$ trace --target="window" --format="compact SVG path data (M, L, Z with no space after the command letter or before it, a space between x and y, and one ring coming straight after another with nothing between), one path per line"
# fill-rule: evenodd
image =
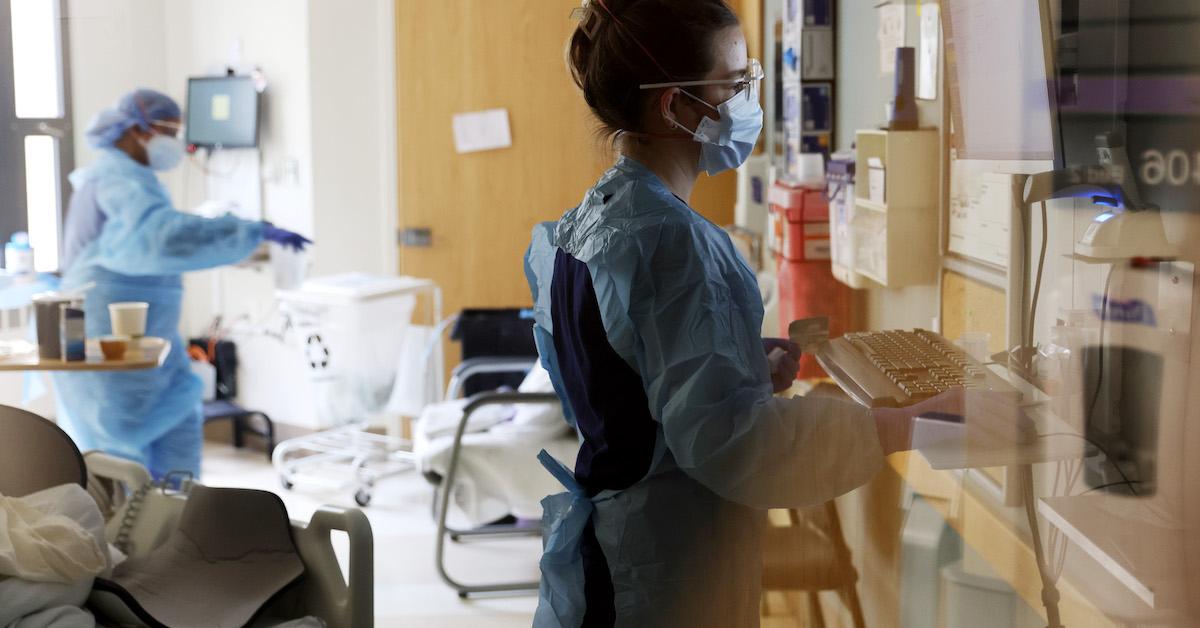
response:
M68 175L73 165L65 30L63 24L64 0L0 0L0 241L7 241L15 231L28 231L34 251L37 270L57 271Z

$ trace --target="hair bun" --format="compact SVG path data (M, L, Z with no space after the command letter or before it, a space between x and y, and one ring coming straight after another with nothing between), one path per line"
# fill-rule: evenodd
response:
M579 24L572 35L567 48L568 65L575 83L580 87L586 101L607 134L640 130L643 106L649 93L639 88L640 84L705 75L712 69L711 40L722 30L740 25L736 15L723 0L587 0L579 17Z

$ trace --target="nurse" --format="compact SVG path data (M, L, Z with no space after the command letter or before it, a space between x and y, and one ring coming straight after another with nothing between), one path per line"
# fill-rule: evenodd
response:
M885 454L908 448L912 417L927 410L962 411L963 393L953 393L904 410L872 410L836 398L778 398L772 394L788 387L797 373L797 347L772 367L766 352L783 343L760 338L763 310L757 281L724 232L687 206L698 177L738 167L752 152L763 123L758 93L763 70L748 55L737 17L722 0L590 0L569 45L569 66L584 98L618 153L617 161L560 221L536 227L525 265L535 303L535 334L542 357L584 440L572 471L543 454L542 460L569 490L543 501L547 534L535 626L738 627L758 625L762 562L759 543L766 508L814 506L866 483L881 467Z
M112 333L108 304L136 300L149 303L146 334L168 339L173 347L163 367L139 372L75 372L54 374L61 422L82 450L98 449L145 464L157 480L173 470L199 474L202 442L201 383L191 372L179 330L182 289L181 273L236 263L248 257L262 241L268 240L299 249L310 242L301 236L258 221L248 221L231 216L209 219L177 211L155 173L175 168L184 157L180 108L171 98L154 90L140 89L123 96L115 107L99 112L86 131L89 144L100 151L96 161L69 176L74 188L65 225L62 288L70 291L94 283L85 300L87 336L94 337Z

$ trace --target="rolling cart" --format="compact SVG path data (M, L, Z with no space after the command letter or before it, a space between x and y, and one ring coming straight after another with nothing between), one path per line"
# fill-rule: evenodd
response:
M408 277L385 278L362 275L346 275L306 282L300 290L279 292L280 305L303 335L319 419L331 427L310 435L285 440L276 446L271 457L283 487L290 490L300 481L338 488L351 485L356 503L367 506L375 483L414 467L410 441L396 434L380 434L370 431L371 415L398 406L398 391L415 391L414 396L437 399L443 386L440 365L441 337L446 321L435 327L411 325L413 313L421 297L427 303L429 322L441 321L442 298L439 287L430 280ZM400 359L406 351L420 359L404 361ZM405 369L400 363L419 365Z

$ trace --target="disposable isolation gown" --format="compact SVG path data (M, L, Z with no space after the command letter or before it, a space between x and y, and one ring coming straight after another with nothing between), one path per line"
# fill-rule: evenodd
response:
M759 541L767 508L817 505L865 483L882 465L883 457L871 414L859 405L835 399L774 398L760 333L763 310L756 280L726 234L676 198L652 172L632 159L622 157L560 222L536 226L525 267L535 301L536 335L542 358L584 439L573 473L543 454L543 463L570 490L544 499L545 552L541 564L543 579L534 626L579 626L584 619L623 627L708 626L725 628L758 625L762 561Z
M182 292L181 273L235 263L247 257L262 240L262 223L242 220L231 216L209 219L176 211L155 173L115 148L102 149L95 163L70 175L75 190L69 212L92 214L86 224L101 224L94 239L82 246L66 270L61 289L69 290L94 282L85 299L86 333L90 338L112 333L108 304L125 301L149 302L146 335L167 338L173 347L161 368L131 372L63 372L54 375L64 427L82 450L97 449L144 463L156 478L176 469L199 475L202 425L200 380L192 374L179 329Z

